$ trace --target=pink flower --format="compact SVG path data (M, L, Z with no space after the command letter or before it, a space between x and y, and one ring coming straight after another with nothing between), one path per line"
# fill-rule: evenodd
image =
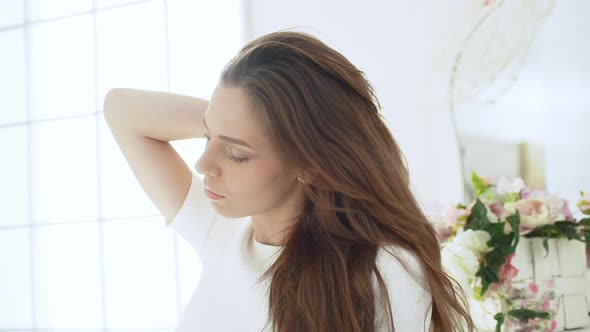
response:
M528 188L523 188L520 193L520 197L521 199L525 199L530 197L533 191L532 189Z
M512 279L517 276L519 270L511 264L511 260L515 255L514 253L510 255L509 255L506 260L504 264L501 267L499 272L499 276L500 282L504 282L503 281Z
M563 202L564 202L560 211L559 212L565 216L565 220L574 222L575 220L573 217L573 215L569 207L569 203L567 200L563 200ZM590 209L590 206L589 207Z
M520 216L521 225L525 227L533 228L553 223L555 221L551 219L550 212L551 214L550 206L542 200L533 198L528 198L514 202L508 202L504 205L506 217L515 214L518 209Z
M527 291L527 296L531 296L530 297L534 296L538 293L538 289L539 289L537 284L533 282L529 284L528 285L526 289Z
M528 201L535 200L541 202L546 205L549 213L547 223L551 224L557 221L575 221L569 207L568 201L559 197L559 196L551 194L541 190L533 190L526 194L526 198L521 198L522 201Z
M568 201L557 196L553 195L545 195L545 202L549 205L550 209L550 217L552 221L575 221L571 212L569 208Z
M445 225L444 224L436 223L437 224L433 224L433 226L439 239L440 243L442 243L446 241L452 234L451 230Z
M556 329L557 328L557 324L556 320L551 320L550 327L550 328L552 331Z
M553 288L555 287L555 280L552 278L544 280L545 283L547 287L552 289Z
M444 219L445 223L449 226L453 226L459 224L463 224L465 223L470 212L468 210L461 208L457 206L450 206L450 207L446 209L444 215Z
M546 299L543 304L542 308L544 309L542 310L549 311L551 307L550 304L550 300L548 299Z
M490 209L496 216L501 217L503 214L504 213L504 209L502 205L499 201L496 201L491 204L490 205Z

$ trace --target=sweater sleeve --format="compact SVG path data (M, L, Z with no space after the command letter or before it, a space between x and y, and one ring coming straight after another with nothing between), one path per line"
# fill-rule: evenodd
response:
M174 217L166 222L166 227L172 229L188 242L195 251L200 254L201 248L205 241L215 218L215 212L210 202L204 193L204 183L195 172L191 172L192 176L191 183L183 203L181 207Z
M430 326L432 310L432 297L430 291L422 287L403 266L399 260L386 251L380 250L377 259L377 266L382 276L387 287L388 295L391 306L393 320L396 332L426 332L430 331ZM404 249L388 247L388 250L392 251L398 255L400 259L404 260L410 270L415 272L417 278L422 279L424 278L423 270L419 262L414 255ZM376 331L382 332L389 331L387 320L387 316L384 311L387 307L379 307L377 311L377 327ZM376 294L381 294L378 290ZM379 284L375 284L377 288Z

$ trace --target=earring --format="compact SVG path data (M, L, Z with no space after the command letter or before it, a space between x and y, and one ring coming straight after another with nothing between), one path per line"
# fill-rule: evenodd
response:
M305 183L299 178L301 177L297 176L297 180L301 183Z

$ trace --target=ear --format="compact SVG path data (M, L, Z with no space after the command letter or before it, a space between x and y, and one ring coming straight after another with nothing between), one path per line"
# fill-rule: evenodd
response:
M317 171L311 169L307 169L302 172L301 171L297 173L299 178L301 178L305 183L309 183L313 181L313 180L317 174Z

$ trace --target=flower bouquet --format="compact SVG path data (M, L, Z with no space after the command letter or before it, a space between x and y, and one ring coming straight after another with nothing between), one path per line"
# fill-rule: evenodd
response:
M564 290L561 284L578 284L586 270L586 247L590 242L590 216L576 221L569 207L568 201L542 191L528 188L521 178L509 179L503 177L495 184L473 172L471 180L476 199L467 206L459 204L448 208L445 212L443 219L436 224L442 248L441 254L444 268L460 285L478 327L485 330L526 331L553 331L557 328L586 325L585 282L581 283L584 306L584 316L567 326L563 321L565 296L575 295L579 297L580 289ZM577 205L583 214L590 215L590 195L581 191L581 198ZM574 280L561 280L564 271L552 271L556 268L569 269L583 275ZM572 258L567 256L577 257L571 265Z

